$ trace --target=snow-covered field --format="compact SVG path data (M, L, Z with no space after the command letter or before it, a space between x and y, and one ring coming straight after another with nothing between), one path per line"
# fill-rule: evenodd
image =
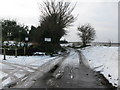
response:
M88 47L83 50L81 50L83 55L87 58L86 59L88 62L91 68L95 70L96 71L100 71L100 73L104 75L109 82L112 83L113 86L118 87L118 79L119 81L118 74L118 47L113 47L97 46L90 46L92 47Z
M30 74L30 73L34 73L39 67L47 62L56 58L58 57L43 56L18 56L16 59L15 56L7 56L6 59L8 60L3 60L3 55L0 55L0 88L1 88L9 84L10 83L11 83L16 80L21 79L26 76Z

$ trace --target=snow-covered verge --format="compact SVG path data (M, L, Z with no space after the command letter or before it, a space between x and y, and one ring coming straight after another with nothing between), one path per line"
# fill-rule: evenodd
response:
M7 56L6 59L8 60L3 60L10 63L20 64L21 65L25 65L28 66L26 65L32 66L36 66L34 67L39 66L40 66L45 63L49 61L49 60L54 58L56 57L44 56L18 56L16 59L15 56ZM0 55L0 59L2 60L3 59L3 55Z
M68 46L72 47L73 45L73 43L67 43L63 44L59 44L63 47L68 47Z
M16 80L21 79L23 79L23 77L27 77L27 76L31 74L29 73L34 73L37 69L38 71L38 68L47 62L49 62L49 61L54 59L58 57L43 56L18 56L16 59L15 56L7 56L5 61L4 59L3 61L3 55L0 55L0 88L1 88L11 83Z
M119 78L118 77L118 47L113 47L97 46L90 46L92 47L88 47L83 50L83 48L81 51L83 55L84 55L90 66L90 67L96 71L100 71L100 73L104 75L109 82L112 83L113 86L117 87L119 86L118 83Z

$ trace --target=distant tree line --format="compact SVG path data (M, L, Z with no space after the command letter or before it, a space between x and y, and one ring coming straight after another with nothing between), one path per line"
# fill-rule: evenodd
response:
M19 41L20 42L25 41L25 37L29 36L28 35L27 33L28 29L28 26L18 24L17 21L13 20L2 20L0 21L2 28L2 40L5 41L9 40L10 42L10 40Z

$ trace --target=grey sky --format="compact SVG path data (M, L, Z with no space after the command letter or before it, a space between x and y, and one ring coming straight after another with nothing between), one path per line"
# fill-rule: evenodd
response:
M76 21L73 25L72 27L68 28L68 34L65 36L63 37L65 38L69 41L80 41L80 40L77 35L77 27L80 25L84 24L89 23L95 28L96 32L96 40L94 41L107 41L112 40L110 41L117 42L118 40L118 0L69 0L73 3L77 2L76 8L75 9L73 13L75 15L79 15ZM40 3L44 0L1 0L0 3L0 18L5 18L9 19L10 18L15 19L20 23L22 24L23 23L26 25L33 25L37 26L39 23L39 19L40 11L38 7L38 2Z

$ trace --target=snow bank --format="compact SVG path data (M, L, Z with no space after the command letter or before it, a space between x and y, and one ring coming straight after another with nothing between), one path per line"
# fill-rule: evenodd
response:
M68 43L64 44L60 44L60 45L65 47L70 46L72 47L73 45L73 43Z
M96 71L100 71L106 78L107 79L108 79L110 83L112 83L113 86L117 87L118 85L118 47L113 47L97 46L93 47L92 45L92 47L88 47L84 50L81 50L84 56L85 56L89 63L91 68L95 70Z
M18 56L16 59L15 56L6 56L6 59L8 60L3 60L3 55L0 55L0 88L6 86L13 81L23 77L26 75L28 75L28 73L33 73L41 66L47 62L56 58L57 57L43 56ZM12 78L15 77L14 79Z
M56 57L44 56L18 56L16 59L15 56L8 56L6 57L7 61L6 59L5 62L14 63L14 64L27 65L33 65L40 66L51 59L54 59ZM0 60L3 60L3 55L0 55Z

